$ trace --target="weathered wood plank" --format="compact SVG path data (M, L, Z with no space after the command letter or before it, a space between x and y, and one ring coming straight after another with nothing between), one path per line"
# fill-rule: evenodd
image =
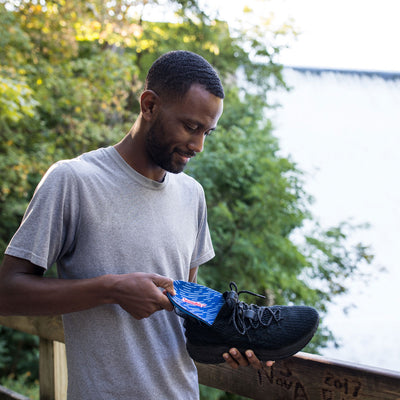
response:
M39 369L40 391L40 400L55 400L55 385L54 362L54 350L53 341L46 339L40 338L39 355Z
M5 387L0 385L0 400L30 400L29 398L15 392Z
M6 316L0 316L0 325L1 325L27 333L39 336L39 337L50 340L55 340L59 342L64 342L64 335L61 316Z
M65 344L55 341L53 342L54 356L54 372L55 394L55 400L67 400L67 395L68 379L66 357Z
M286 360L277 361L273 367L257 371L250 368L241 368L233 371L230 367L223 365L211 365L197 364L200 383L229 392L238 394L252 399L311 400L400 400L400 372L384 370L331 360L304 353L299 354Z
M40 387L40 400L66 400L67 396L67 370L65 349L65 345L59 342L40 338L40 345L39 369Z

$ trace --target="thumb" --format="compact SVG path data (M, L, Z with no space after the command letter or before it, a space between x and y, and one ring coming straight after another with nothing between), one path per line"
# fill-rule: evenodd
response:
M172 295L176 295L173 284L173 280L170 278L159 275L154 275L152 279L153 283L158 287L164 288L164 289Z

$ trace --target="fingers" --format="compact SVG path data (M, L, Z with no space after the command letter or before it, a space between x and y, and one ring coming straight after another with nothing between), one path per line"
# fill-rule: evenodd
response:
M156 274L152 274L136 272L134 273L117 276L116 284L113 287L115 291L113 295L116 304L119 304L124 310L128 312L136 319L140 319L149 317L155 312L163 310L172 311L173 307L166 295L167 292L174 292L173 287L173 280L169 278ZM161 287L165 290L160 290Z
M261 361L259 361L259 360L251 350L247 350L246 353L245 353L250 365L255 369L261 369L262 367Z
M162 310L173 311L174 307L172 303L171 303L169 299L164 292L163 294L162 292L162 297L160 300L160 310Z
M275 363L275 361L267 361L266 364L267 367L272 367Z
M151 277L153 283L157 288L161 288L165 289L162 292L157 289L157 298L158 304L154 312L164 310L171 311L173 310L173 306L166 294L168 292L173 295L175 295L175 292L172 279L167 277L156 274L153 274Z
M232 355L229 353L225 353L224 352L223 357L225 361L230 367L234 369L238 369L239 368L239 364L238 363L234 357L235 357L235 352L234 355Z
M256 356L252 350L247 350L245 353L246 356L249 362L249 365L253 367L255 369L261 369L262 367L262 363ZM265 365L268 367L272 367L274 365L275 361L266 361Z
M240 367L241 366L245 366L249 365L249 363L245 357L235 348L231 348L228 353L224 353L223 356L225 360L232 368L236 369Z
M160 310L164 310L171 311L173 310L173 306L172 304L166 295L167 291L168 292L172 295L176 295L174 288L172 279L159 275L154 275L152 279L153 283L158 287L160 287L164 289L164 290L160 299Z
M258 370L262 368L262 363L256 356L252 350L247 350L244 355L239 352L236 348L231 348L228 353L223 353L223 357L227 364L233 368L233 369L237 369L241 366L249 366L249 365L253 368ZM267 367L271 367L274 363L274 361L267 361L266 364Z
M174 295L176 294L174 288L172 279L164 276L154 274L152 278L153 283L158 287L164 288L164 289L172 295Z

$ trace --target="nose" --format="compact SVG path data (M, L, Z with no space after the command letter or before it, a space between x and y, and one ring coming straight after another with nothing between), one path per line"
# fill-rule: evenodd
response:
M197 134L192 136L191 136L190 140L188 144L188 148L192 151L198 153L199 153L203 151L205 136L204 134Z

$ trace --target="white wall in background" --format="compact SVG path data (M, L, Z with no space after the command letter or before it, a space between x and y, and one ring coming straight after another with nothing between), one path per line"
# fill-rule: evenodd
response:
M371 246L376 257L374 264L377 270L382 266L387 267L387 273L380 273L365 287L358 282L349 282L352 289L348 295L338 299L338 304L331 307L327 323L342 344L340 349L327 349L322 354L329 357L396 370L400 370L400 143L400 80L386 80L358 75L345 75L337 73L327 73L316 75L285 69L286 81L295 88L290 93L281 93L278 97L282 107L270 113L276 127L275 134L280 140L282 152L290 155L307 174L306 189L316 200L311 209L325 228L351 218L354 223L370 222L371 228L356 237ZM358 305L345 316L341 309L352 303Z

